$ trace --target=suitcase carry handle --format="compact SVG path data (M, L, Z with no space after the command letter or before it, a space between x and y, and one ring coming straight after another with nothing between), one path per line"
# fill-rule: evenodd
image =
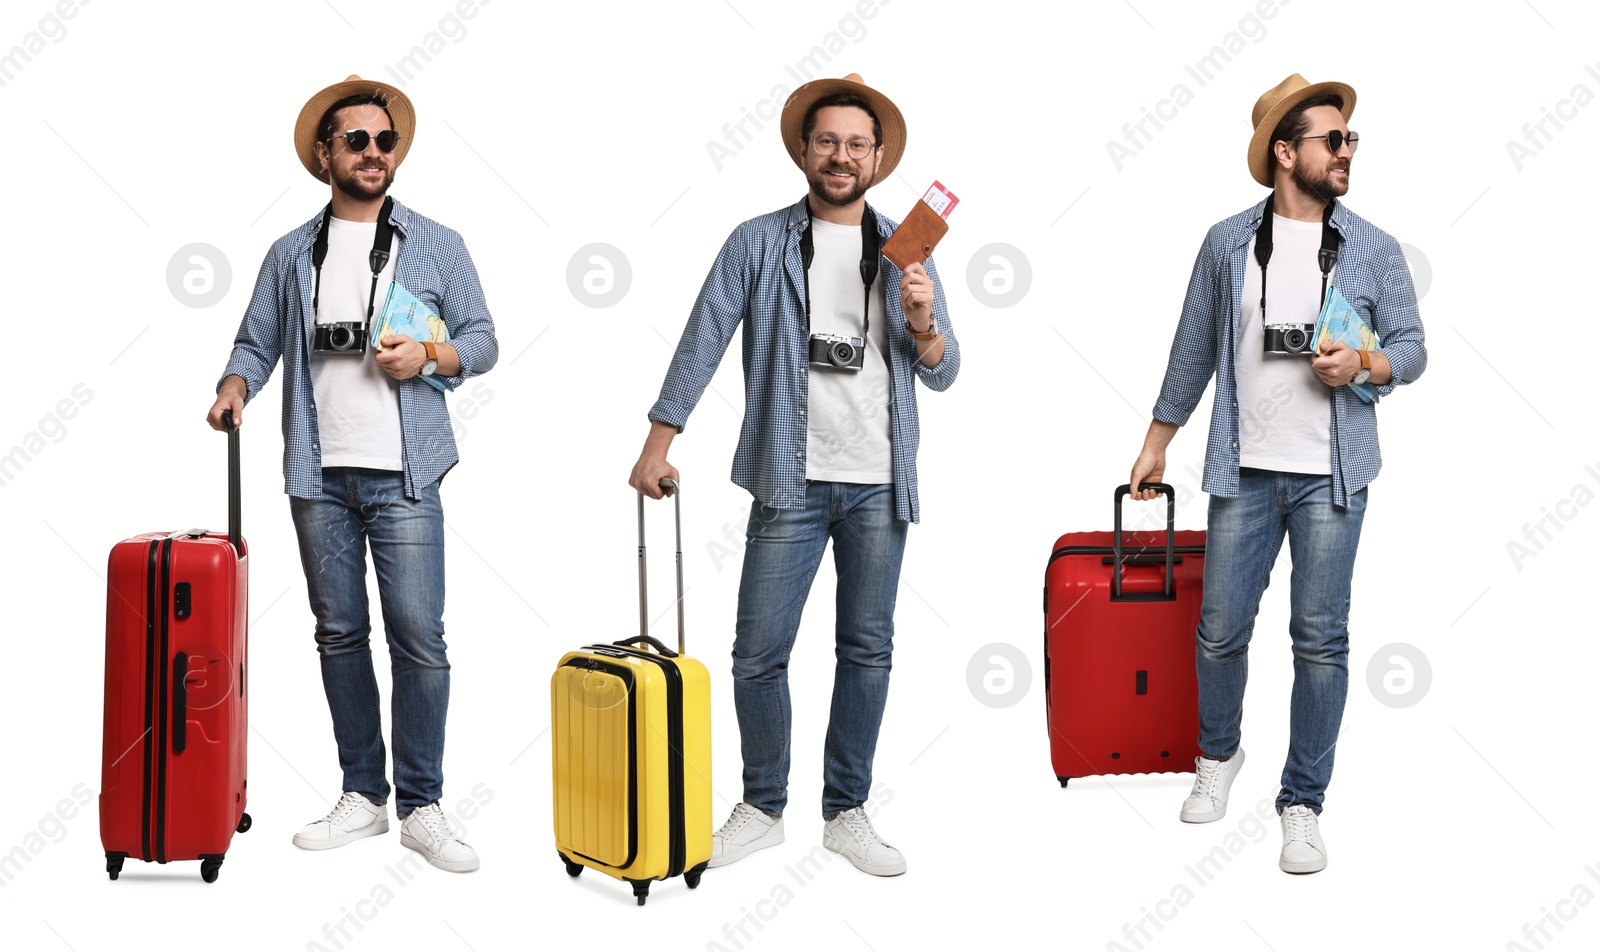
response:
M228 434L228 536L238 559L243 559L244 555L241 538L241 494L239 429L234 423L232 409L225 409L222 416L222 421Z
M1112 601L1138 601L1169 600L1175 598L1174 581L1175 545L1175 491L1171 485L1158 482L1141 482L1140 491L1153 490L1165 496L1167 504L1166 536L1164 557L1165 575L1163 591L1159 593L1126 593L1122 591L1122 566L1135 557L1124 560L1122 545L1122 499L1132 491L1129 484L1118 486L1114 493L1114 514L1112 540L1114 567L1112 575Z
M174 658L172 680L172 724L171 735L174 754L182 754L186 748L187 702L187 690L186 681L188 664L186 652L179 651Z
M681 506L681 488L676 480L664 476L659 483L664 488L670 488L674 504L676 539L676 576L677 596L678 656L685 653L685 632ZM639 538L638 547L639 600L640 610L640 639L646 640L664 651L660 643L648 635L647 580L644 510L645 495L640 492L637 501ZM620 645L629 642L616 642Z
M631 638L623 639L613 642L613 646L628 647L640 644L647 644L654 649L656 653L667 658L676 658L680 654L666 647L662 642L649 635L639 635Z

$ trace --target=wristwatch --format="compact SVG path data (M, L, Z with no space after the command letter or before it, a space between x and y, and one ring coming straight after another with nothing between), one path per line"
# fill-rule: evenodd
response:
M1361 350L1359 352L1362 368L1353 378L1352 384L1362 384L1367 382L1371 374L1371 355L1369 351Z
M429 376L435 374L438 364L438 356L435 344L431 341L421 341L422 345L425 349L426 359L420 371L420 375Z
M929 330L922 332L917 331L907 322L906 329L911 338L918 341L930 341L935 339L939 333L936 319L930 322Z

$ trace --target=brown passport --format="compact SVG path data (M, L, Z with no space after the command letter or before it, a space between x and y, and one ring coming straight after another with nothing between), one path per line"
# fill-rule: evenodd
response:
M912 264L924 262L932 253L936 245L948 231L948 222L924 201L918 200L912 210L882 247L882 254L903 271Z

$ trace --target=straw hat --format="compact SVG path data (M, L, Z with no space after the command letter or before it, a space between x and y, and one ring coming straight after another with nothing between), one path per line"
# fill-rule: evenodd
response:
M410 99L397 88L385 83L352 75L345 81L331 85L314 94L301 109L295 123L294 140L296 152L307 171L320 182L326 183L328 179L316 155L314 144L317 139L317 125L328 108L341 99L361 93L378 93L386 99L394 130L400 137L393 155L393 165L397 169L405 158L413 139L415 124L415 113Z
M1324 94L1335 94L1342 98L1341 113L1347 123L1356 104L1356 93L1352 87L1338 82L1308 83L1299 73L1294 73L1260 97L1252 111L1251 122L1255 130L1248 151L1248 163L1252 177L1260 184L1269 188L1273 187L1271 136L1280 120L1297 105L1307 99Z
M883 181L892 173L903 153L906 139L905 122L898 108L883 94L864 84L859 74L852 73L841 79L829 78L814 80L796 89L788 99L781 114L780 129L785 146L796 165L803 169L806 144L802 139L804 118L813 103L824 97L839 93L854 93L864 98L870 105L882 131L882 158L873 182Z

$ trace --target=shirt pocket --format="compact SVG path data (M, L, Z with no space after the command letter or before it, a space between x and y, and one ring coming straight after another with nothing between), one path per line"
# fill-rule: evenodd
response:
M1379 287L1383 275L1375 272L1369 261L1353 262L1347 267L1342 259L1333 282L1369 328L1378 333L1375 316Z
M419 300L433 315L445 318L441 308L445 284L444 276L440 268L433 265L420 255L415 254L408 256L402 253L393 279Z

